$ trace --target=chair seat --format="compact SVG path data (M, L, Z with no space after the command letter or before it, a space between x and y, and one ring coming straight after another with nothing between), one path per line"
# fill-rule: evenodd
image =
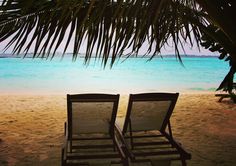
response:
M160 163L169 165L171 160L181 160L183 166L186 166L186 160L191 159L191 155L185 151L179 143L174 140L172 133L170 122L170 118L173 111L179 94L177 93L143 93L141 94L130 94L128 106L124 124L123 131L122 132L125 138L126 142L127 152L131 160L131 164L135 163L139 163L145 162L153 164L152 160L161 161L166 160L166 162Z

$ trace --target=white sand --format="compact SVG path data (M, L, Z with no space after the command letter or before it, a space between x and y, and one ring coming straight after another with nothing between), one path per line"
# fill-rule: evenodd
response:
M61 145L63 141L64 123L66 119L66 96L54 96L44 95L40 96L30 95L2 95L0 98L0 165L3 166L7 165L12 166L33 166L49 166L60 165ZM216 102L219 100L212 94L185 94L180 96L171 119L173 132L174 136L188 151L192 153L192 160L188 161L188 165L200 165L204 166L225 165L236 165L236 105L227 99L220 103ZM127 103L127 96L122 96L120 106L119 118L124 117Z

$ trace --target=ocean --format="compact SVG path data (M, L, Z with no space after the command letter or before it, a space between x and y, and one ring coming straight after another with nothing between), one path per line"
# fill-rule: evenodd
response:
M74 63L71 58L65 56L63 59L56 57L53 60L24 58L0 58L0 94L58 94L93 93L117 93L124 94L148 92L177 92L184 93L207 92L214 92L226 75L229 69L228 62L221 61L216 57L182 57L183 65L174 57L154 58L150 61L149 58L132 58L126 59L122 58L116 61L111 69L109 64L104 68L100 60L91 59L89 65L84 65L84 58L79 58Z

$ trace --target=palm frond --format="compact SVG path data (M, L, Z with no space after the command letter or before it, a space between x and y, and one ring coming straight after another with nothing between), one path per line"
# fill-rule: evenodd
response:
M114 63L115 59L121 57L124 51L130 49L130 55L137 54L145 41L148 41L147 54L153 53L154 56L159 53L161 48L172 38L175 48L177 57L180 58L178 45L182 42L178 39L181 35L187 43L187 39L192 42L192 36L190 36L191 31L195 32L194 37L199 43L199 29L190 25L188 19L182 19L182 15L190 16L188 12L191 11L191 16L196 18L201 23L203 23L197 14L199 11L194 1L180 0L119 0L115 1L111 0L67 0L66 2L61 0L45 0L41 1L33 0L29 1L13 0L5 0L0 8L1 12L0 23L0 43L11 36L13 36L7 47L14 45L13 53L18 53L23 52L26 54L33 45L34 47L34 57L45 57L54 56L57 50L61 46L62 40L66 41L64 48L64 54L73 37L74 41L73 56L75 60L80 50L82 40L87 39L87 46L85 56L85 61L88 62L94 52L96 57L102 57L104 65L108 62L108 58L112 56L111 65ZM69 28L69 35L65 35L68 30ZM30 33L32 37L29 39Z
M236 26L235 24L236 20L236 13L235 15L236 7L236 2L233 0L211 0L207 1L201 0L196 0L202 7L206 14L206 18L210 24L209 26L202 28L203 34L204 34L202 40L205 41L201 44L206 48L207 48L211 51L218 51L220 54L220 59L224 59L229 62L230 70L220 85L217 90L221 90L222 89L231 92L232 90L234 79L234 75L236 71L236 30L235 32Z

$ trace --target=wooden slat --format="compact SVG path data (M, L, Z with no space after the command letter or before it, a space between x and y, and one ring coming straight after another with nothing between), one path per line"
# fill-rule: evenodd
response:
M90 149L105 148L112 148L115 146L112 144L105 144L101 145L74 145L72 146L72 150L75 149Z
M171 146L170 142L166 141L160 141L156 142L139 142L133 143L134 148L136 146L145 146L158 145L170 145Z
M145 152L137 152L133 151L133 154L138 157L139 156L149 156L164 155L172 155L176 154L176 155L180 153L176 150L170 150L168 151L157 151L153 152L155 151Z
M159 134L158 135L156 134L154 135L133 135L132 138L153 138L152 137L154 138L159 137L165 137L163 135ZM125 136L125 140L127 138L131 138L130 136Z
M74 141L79 140L77 141L82 140L109 140L110 139L111 141L111 137L82 137L78 138L80 137L75 137L71 139L73 140L71 141L76 140Z
M70 153L68 153L67 156L67 160L72 160L87 159L99 159L114 158L120 158L119 154L94 154L88 155L90 154L86 155L80 154L81 155Z

